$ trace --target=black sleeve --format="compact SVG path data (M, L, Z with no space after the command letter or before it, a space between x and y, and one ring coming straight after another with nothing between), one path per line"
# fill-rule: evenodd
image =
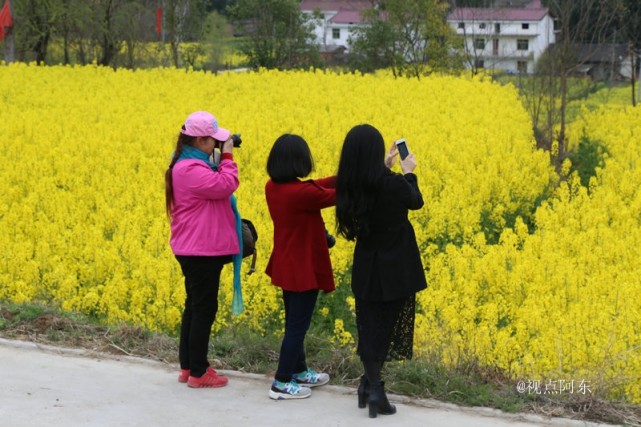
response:
M404 190L401 194L402 200L406 205L409 210L417 210L423 207L424 203L417 181L417 176L412 173L408 173L403 175L404 181L408 184Z

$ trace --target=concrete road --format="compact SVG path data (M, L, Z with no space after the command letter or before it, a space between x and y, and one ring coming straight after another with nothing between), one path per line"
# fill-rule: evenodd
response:
M560 426L598 426L591 423L529 415L512 415L484 408L464 408L431 400L420 400L390 395L398 414L369 419L366 409L358 409L355 389L328 385L314 389L310 399L287 401L273 401L267 397L271 379L266 376L229 371L218 371L230 377L229 386L215 389L192 389L177 381L177 366L131 357L118 357L81 350L70 350L26 342L0 339L0 427L60 426L121 427L133 426L176 427L202 426L217 427L272 426L276 427L359 426L445 427Z

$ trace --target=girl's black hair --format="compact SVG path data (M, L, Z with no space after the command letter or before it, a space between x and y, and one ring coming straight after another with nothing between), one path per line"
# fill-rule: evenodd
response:
M284 134L276 140L269 154L267 162L267 172L273 182L278 183L284 183L308 176L314 168L314 164L311 152L306 141L301 136L290 134Z
M338 169L336 191L336 213L337 233L352 241L358 236L364 236L369 233L368 214L374 203L380 181L387 168L384 163L385 151L385 145L381 133L375 128L367 123L353 127L347 134L342 149Z

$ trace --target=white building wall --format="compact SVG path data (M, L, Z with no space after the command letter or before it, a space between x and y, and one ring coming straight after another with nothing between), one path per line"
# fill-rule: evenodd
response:
M323 11L323 19L315 19L313 13L305 11L302 11L315 23L314 30L314 34L316 38L317 43L322 46L326 46L332 43L331 34L331 30L329 30L329 36L328 34L328 30L330 26L329 20L339 12L337 11Z
M501 69L511 73L519 73L519 63L526 63L526 70L529 74L534 71L535 63L545 51L550 44L554 43L555 39L552 19L548 15L540 21L467 21L453 20L449 23L456 31L458 35L465 37L465 47L471 62L468 66L473 66L475 60L483 61L484 68ZM527 50L518 49L518 40L527 40ZM476 41L481 39L485 41L485 46L482 50L476 46ZM459 28L460 21L464 23L464 28ZM525 29L523 24L527 24Z
M318 44L323 47L328 48L340 46L344 46L349 50L349 43L348 41L355 24L339 24L330 22L333 17L339 12L337 11L324 11L324 18L321 20L315 20L316 26L315 24L314 32ZM338 30L339 36L338 38L334 38L334 29ZM313 15L311 13L305 12L309 17L313 19Z
M351 29L354 25L342 24L332 24L328 30L328 40L331 40L331 44L336 45L341 45L349 48L348 37L349 39ZM339 38L335 39L334 36L334 29L338 30L339 34Z

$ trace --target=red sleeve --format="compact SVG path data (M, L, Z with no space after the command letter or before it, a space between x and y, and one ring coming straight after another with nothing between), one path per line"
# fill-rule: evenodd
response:
M332 177L328 177L314 180L315 183L322 187L335 189L336 187L336 176L330 176Z
M336 204L336 193L335 188L331 188L323 187L313 180L305 181L306 185L300 190L299 199L306 209L311 210L318 210L333 206Z

